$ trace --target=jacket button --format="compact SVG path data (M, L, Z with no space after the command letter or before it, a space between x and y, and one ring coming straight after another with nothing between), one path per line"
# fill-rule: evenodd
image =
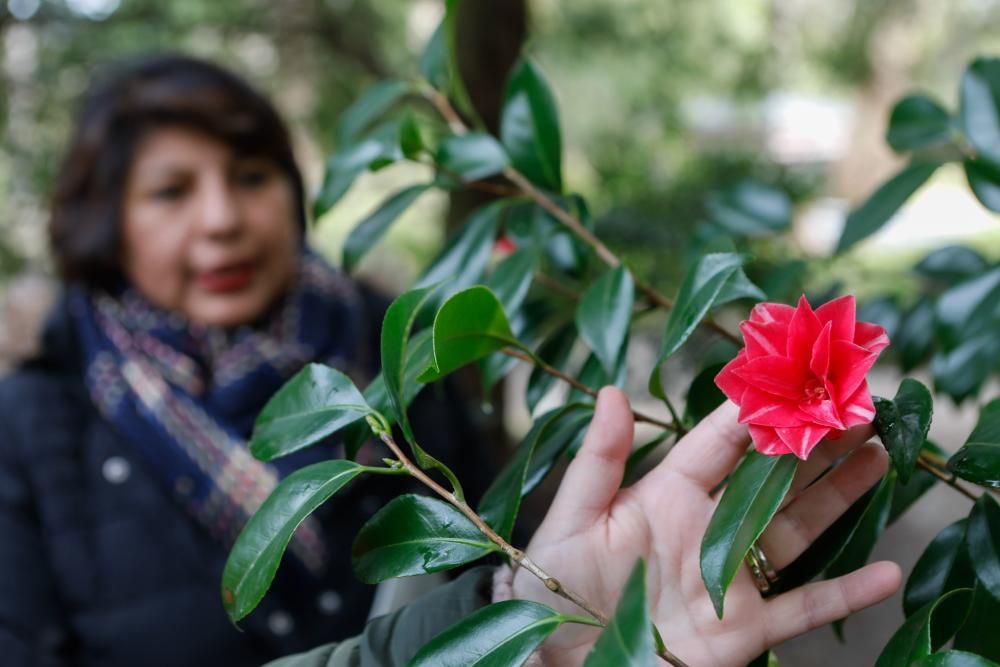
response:
M288 612L282 610L278 610L271 613L268 617L267 621L268 627L273 634L277 636L286 636L291 633L294 627L294 620Z
M129 478L131 470L129 462L121 456L113 456L105 460L102 466L102 474L107 481L112 484L120 484L124 482Z
M336 614L342 608L342 598L336 591L328 590L321 593L317 598L317 606L322 613L328 615Z

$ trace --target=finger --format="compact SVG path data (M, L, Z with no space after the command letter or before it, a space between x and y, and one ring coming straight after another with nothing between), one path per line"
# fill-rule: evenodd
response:
M874 429L871 424L867 424L854 427L846 431L840 438L833 440L824 440L809 456L807 460L799 463L792 484L783 504L787 505L803 490L827 470L830 466L844 455L866 443L874 434Z
M871 564L852 573L827 581L810 584L776 597L765 603L764 636L768 648L882 601L892 595L901 586L902 574L898 564L886 561Z
M758 541L758 545L763 551L773 567L780 570L796 559L808 546L858 499L881 479L888 467L888 454L880 444L872 442L858 448L850 454L846 460L828 475L812 486L806 489L783 510L777 513Z
M599 393L594 415L588 428L583 444L567 469L546 519L563 529L572 532L583 526L589 526L607 510L618 491L624 474L624 465L632 446L634 427L632 412L627 397L615 387L605 387Z
M641 485L655 485L663 482L666 475L672 473L683 475L708 492L715 487L728 475L744 453L750 441L747 427L737 422L739 407L727 401L706 417L677 443L668 456L641 481Z

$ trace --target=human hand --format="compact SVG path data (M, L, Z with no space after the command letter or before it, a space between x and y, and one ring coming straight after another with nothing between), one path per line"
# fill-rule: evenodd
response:
M721 406L679 441L667 457L633 486L619 489L633 438L633 419L628 400L619 390L603 388L583 445L567 470L553 504L526 551L533 560L596 608L609 616L637 559L646 560L649 611L669 650L693 667L742 667L770 647L888 598L901 585L900 567L890 562L874 563L837 579L809 584L769 599L762 598L746 567L741 568L727 593L724 619L718 620L700 574L700 544L718 499L708 495L734 468L750 442L746 427L737 423L738 408L729 402ZM757 543L779 573L887 471L887 455L881 444L865 442L873 434L870 425L849 430L841 439L822 443L798 469L785 502ZM541 646L545 665L581 665L600 629L566 624ZM513 578L513 596L543 602L563 612L580 613L569 602L551 593L537 578L520 569ZM809 486L835 460L849 454L831 473Z

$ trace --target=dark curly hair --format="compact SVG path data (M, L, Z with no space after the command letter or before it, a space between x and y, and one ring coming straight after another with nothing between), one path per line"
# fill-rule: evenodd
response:
M110 289L122 282L121 209L129 170L139 142L152 130L169 125L180 125L196 129L220 140L236 152L272 160L286 175L292 188L301 229L305 228L304 192L301 174L295 162L288 130L272 104L240 77L214 64L186 56L171 54L150 57L114 68L106 76L96 80L84 98L76 120L76 128L54 186L48 237L57 270L63 281L82 284L91 288Z

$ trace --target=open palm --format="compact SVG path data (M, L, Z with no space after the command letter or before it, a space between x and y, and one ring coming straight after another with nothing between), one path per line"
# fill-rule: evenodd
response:
M724 619L718 620L700 575L700 542L718 499L708 495L733 469L750 443L746 428L737 423L737 408L727 402L680 440L667 457L633 486L619 489L633 438L633 417L625 395L613 388L602 389L585 442L567 471L551 509L526 551L532 559L606 615L613 613L619 594L638 557L647 562L647 588L651 613L668 649L692 667L741 667L766 649L891 596L901 583L901 571L893 562L875 563L836 579L810 584L769 599L762 598L746 567L739 571L726 596ZM838 440L823 443L798 470L786 502L758 542L776 570L788 565L826 528L885 473L888 458L880 444L867 442L871 427L857 427ZM545 665L580 665L595 639L598 629L575 625L562 627L542 648ZM513 584L514 596L542 601L565 612L580 613L570 603L551 594L541 582L525 571L517 572ZM833 462L843 457L842 463L813 484Z

